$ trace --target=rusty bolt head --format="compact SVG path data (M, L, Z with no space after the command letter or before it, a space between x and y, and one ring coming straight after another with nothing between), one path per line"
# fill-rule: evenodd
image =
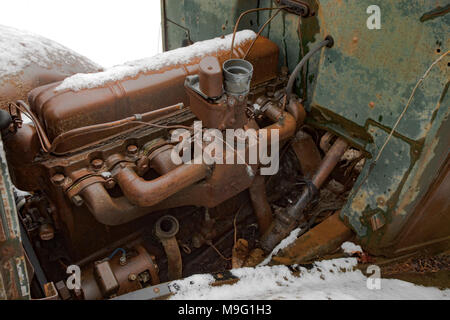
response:
M135 281L137 278L136 274L132 273L130 273L128 277L128 280L131 281Z
M159 293L160 291L160 289L156 287L153 289L154 293Z
M41 240L46 241L50 240L54 238L54 230L53 226L47 223L40 225L39 230L39 236Z
M149 165L149 161L147 157L143 157L139 159L136 164L138 169L141 174L144 174L148 169Z
M109 179L105 182L105 186L107 189L111 189L115 187L116 183L117 182L113 179Z
M91 164L94 170L98 170L102 168L103 164L103 160L99 159L95 159L93 160L92 160Z
M375 107L375 103L374 102L370 102L369 105L370 108L374 108Z
M58 173L54 175L53 175L51 179L54 184L57 185L62 185L63 181L64 183L65 177L63 174Z
M377 202L379 206L383 206L385 205L385 201L383 197L378 197L377 200Z
M219 273L216 275L218 279L222 279L223 278L223 274Z
M80 195L77 195L73 196L71 200L72 200L72 201L76 206L80 206L83 205L84 201Z
M137 154L138 150L137 146L135 145L130 145L127 147L127 151L128 155L132 155L133 156Z

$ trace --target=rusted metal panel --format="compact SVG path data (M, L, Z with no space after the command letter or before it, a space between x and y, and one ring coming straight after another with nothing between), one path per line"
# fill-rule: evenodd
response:
M0 138L0 165L1 169L0 180L0 191L1 195L0 212L0 299L30 299L30 294L26 265L20 235L20 228L13 195L12 186L9 176L8 168L3 148L3 144Z
M340 246L345 241L351 238L353 234L351 230L343 224L339 217L339 212L336 212L317 226L298 238L292 244L285 248L278 254L272 258L273 263L279 263L289 265L308 262L324 254L331 252Z
M336 43L332 49L324 51L321 57L318 76L311 107L319 111L314 119L326 127L333 129L337 127L349 137L354 136L367 141L364 147L374 158L378 156L381 149L398 118L405 108L416 84L435 61L447 51L450 43L447 35L449 31L449 15L422 22L419 17L439 6L439 1L390 1L380 4L382 22L380 30L369 30L366 26L366 8L373 3L369 1L320 1L319 17L322 37L332 33ZM436 63L413 96L407 110L375 165L372 160L368 161L342 214L367 247L378 253L394 254L398 248L395 241L406 227L416 219L415 214L418 203L432 185L448 156L448 61L447 57ZM450 231L445 225L441 225L436 233L449 235ZM433 223L431 218L422 216L423 224ZM431 233L426 242L437 240ZM448 209L440 219L450 216Z

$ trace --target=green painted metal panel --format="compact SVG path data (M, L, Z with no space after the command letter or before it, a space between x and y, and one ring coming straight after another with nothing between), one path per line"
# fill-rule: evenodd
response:
M374 1L342 1L326 0L320 2L319 16L322 37L329 33L335 38L335 47L322 52L317 80L310 106L326 114L328 128L333 123L354 136L367 140L365 148L372 156L376 156L396 121L407 104L414 87L434 61L449 49L450 16L446 15L422 22L421 17L437 8L437 1L384 1L380 3L381 15L381 30L371 30L366 27L366 9ZM342 217L347 217L350 224L367 246L381 248L392 246L395 240L412 215L413 210L429 188L448 155L448 123L449 105L447 95L449 78L448 55L435 65L415 93L407 110L374 168L370 172L371 160L367 161L365 170L361 175L352 196L342 211ZM375 214L383 216L386 226L374 232L368 220ZM344 126L341 117L349 121Z
M14 200L12 185L9 174L6 158L4 152L2 139L0 139L0 192L1 196L0 207L0 300L9 299L30 299L30 292L26 267L20 235L20 228Z

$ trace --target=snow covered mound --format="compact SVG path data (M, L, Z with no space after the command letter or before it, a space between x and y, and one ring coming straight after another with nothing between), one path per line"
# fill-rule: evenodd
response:
M75 91L88 88L92 88L104 85L105 83L117 81L129 77L133 77L140 73L159 69L166 66L177 64L186 64L195 59L223 50L231 49L232 33L222 38L218 37L213 39L197 42L190 46L164 52L151 57L125 63L121 65L114 66L102 72L90 74L79 73L65 79L54 91L60 91L68 89ZM236 46L250 39L254 39L256 35L252 30L244 30L236 33L234 45Z
M69 65L77 65L78 70L86 70L83 72L88 72L94 70L101 70L101 67L83 56L53 41L41 36L25 31L20 30L10 27L0 25L0 78L10 76L19 73L27 67L32 65L48 69L54 67L55 63L63 63Z
M360 270L353 269L357 264L356 258L343 258L318 262L309 270L300 267L300 277L294 276L287 266L265 266L253 268L231 269L232 274L240 279L236 284L210 287L214 279L211 275L195 275L188 278L171 282L171 291L175 293L170 299L220 300L259 299L269 299L273 300L286 299L416 299L450 299L450 290L441 290L437 288L424 287L396 279L381 279L379 290L368 284L372 279L367 278Z

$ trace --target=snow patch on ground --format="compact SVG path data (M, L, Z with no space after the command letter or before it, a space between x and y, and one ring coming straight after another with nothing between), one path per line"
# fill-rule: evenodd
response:
M300 228L296 228L284 239L275 247L272 251L258 266L263 266L268 264L271 260L274 255L278 254L279 251L285 248L291 244L297 239L299 234L302 230Z
M18 73L28 66L33 65L45 68L52 68L57 60L69 64L77 64L85 70L101 69L101 67L83 56L51 40L33 33L1 25L0 26L0 78L13 75Z
M450 290L441 290L437 288L419 286L408 282L394 279L381 279L381 288L370 290L367 285L368 278L359 270L353 269L357 264L356 258L342 258L318 262L309 270L299 266L300 276L295 276L287 266L264 266L253 268L244 268L231 270L232 274L240 279L237 283L231 285L209 286L215 279L210 275L195 275L185 279L171 282L170 289L174 294L171 299L181 300L185 299L204 300L232 300L247 299L251 300L264 299L276 300L281 299L298 299L302 300L317 299L441 299L450 300Z
M128 77L133 77L142 72L157 70L166 66L178 64L186 64L194 59L215 53L222 50L229 50L231 46L232 33L222 38L218 37L213 39L197 42L187 47L184 47L158 54L152 57L129 62L109 68L102 72L87 74L80 73L65 79L54 91L71 90L76 91L87 88L92 88L104 85L105 83L118 81ZM236 33L234 45L237 46L243 42L255 38L256 34L251 30L244 30Z
M351 254L354 252L363 252L362 247L351 242L347 241L342 244L341 247L344 252L344 253Z

